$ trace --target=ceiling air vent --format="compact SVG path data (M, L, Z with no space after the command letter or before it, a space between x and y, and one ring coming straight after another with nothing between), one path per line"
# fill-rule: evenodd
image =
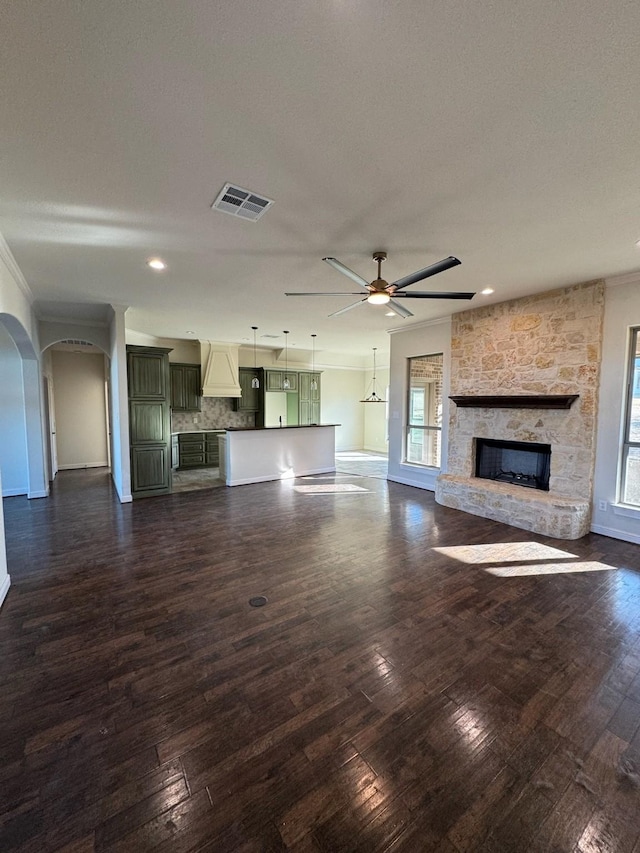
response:
M272 205L273 201L231 184L226 184L212 205L212 209L218 210L251 221L257 221Z

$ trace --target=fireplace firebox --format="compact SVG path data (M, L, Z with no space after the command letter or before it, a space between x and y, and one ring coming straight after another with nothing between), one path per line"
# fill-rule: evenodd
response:
M531 442L505 441L479 438L475 438L475 455L476 461L475 476L530 488L549 491L551 445Z

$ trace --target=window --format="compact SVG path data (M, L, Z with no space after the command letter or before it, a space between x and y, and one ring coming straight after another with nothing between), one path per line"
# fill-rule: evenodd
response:
M408 391L406 444L405 461L410 463L433 467L440 467L442 412L443 354L436 354L408 358Z
M636 328L632 330L632 336L628 370L628 382L626 416L622 464L621 502L632 505L640 506L640 344L639 337L640 329Z

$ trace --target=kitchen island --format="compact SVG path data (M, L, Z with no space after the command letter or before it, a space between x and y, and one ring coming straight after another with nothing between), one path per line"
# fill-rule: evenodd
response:
M234 486L325 473L335 473L335 424L301 426L228 428L224 437L219 437L221 476L228 486Z

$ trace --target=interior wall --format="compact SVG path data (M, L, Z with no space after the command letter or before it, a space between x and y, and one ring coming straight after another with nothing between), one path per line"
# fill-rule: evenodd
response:
M56 431L58 466L60 470L91 467L106 467L108 463L107 440L107 422L105 400L104 356L100 353L78 353L70 351L53 350L51 360L52 364L56 415Z
M0 234L0 323L11 336L23 360L32 359L34 369L29 371L26 377L23 371L23 390L31 379L36 368L40 370L37 355L39 351L37 325L31 305L32 301L28 286L3 239ZM29 484L30 489L36 489L40 485L45 492L46 484L43 446L35 447L38 430L42 437L42 420L39 406L34 411L26 407L34 402L25 398L25 427L27 415L30 414L34 420L31 431L31 448L27 436L27 460ZM4 601L10 585L6 556L3 512L0 506L0 604ZM40 377L37 376L38 394L40 391ZM35 393L34 389L29 387L30 392Z
M388 453L388 430L387 426L388 412L388 402L380 403L362 404L364 420L363 429L363 449L371 452ZM388 401L389 368L377 368L376 373L376 392L378 396ZM364 374L364 388L362 394L363 400L373 392L373 370L367 370Z
M122 306L112 306L113 313L109 325L109 351L110 362L109 367L111 415L110 419L111 463L112 479L121 503L132 502L131 485L131 475L129 443L128 388L127 380L125 315L127 309Z
M640 272L635 280L629 276L624 284L607 284L606 291L597 433L593 512L591 529L595 532L640 544L640 510L618 504L619 450L623 438L626 388L626 374L632 328L640 326Z
M0 408L0 469L2 473L2 497L29 494L29 481L25 415L25 404L22 369L22 359L11 337L1 322L0 325L0 386L2 397Z
M389 454L388 479L398 482L434 491L437 477L442 472L446 472L448 437L450 380L451 366L451 317L443 320L392 333L391 338L389 387ZM437 354L442 352L444 369L443 388L443 407L441 440L442 456L440 468L429 468L404 461L405 445L405 435L404 426L407 410L408 378L408 358Z
M8 571L5 546L4 529L3 503L0 499L0 606L1 606L8 592L10 585L10 577ZM0 469L0 495L2 492L2 478Z
M335 430L336 444L336 451L362 450L364 445L364 405L360 401L363 391L363 370L333 369L324 367L321 379L321 423L340 425Z

